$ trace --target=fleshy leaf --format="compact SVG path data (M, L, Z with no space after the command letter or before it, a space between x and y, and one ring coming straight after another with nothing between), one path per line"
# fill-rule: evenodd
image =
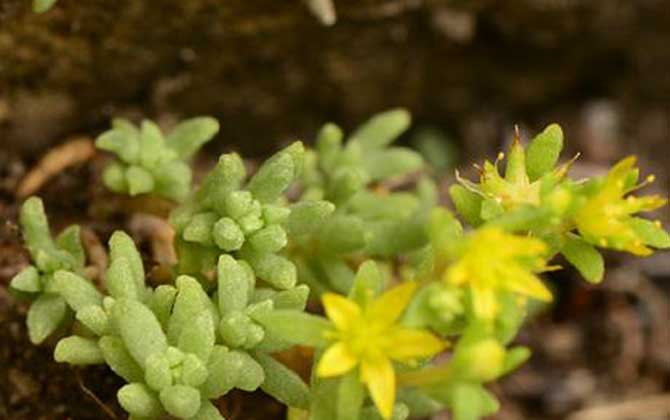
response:
M188 159L198 151L202 146L213 138L219 130L219 124L216 119L209 117L197 117L183 121L177 125L167 138L167 146L176 152L181 159Z
M95 340L76 336L71 336L60 340L57 345L54 351L54 357L57 362L66 363L73 365L87 365L100 364L104 363L103 355Z
M556 165L561 151L563 147L563 133L561 127L556 124L551 124L541 133L534 138L529 145L526 152L526 163L527 173L531 181L534 181L552 170Z
M263 353L258 352L253 355L256 360L262 367L265 373L265 380L261 385L261 389L283 403L291 407L304 408L308 408L310 399L310 393L308 387L300 377L294 372L270 356Z
M63 298L54 294L42 294L31 305L27 315L27 325L30 341L34 344L40 344L60 326L65 319L67 314L67 306Z
M121 388L117 393L117 397L120 404L130 415L142 418L156 418L162 415L164 411L155 393L148 388L145 384L139 383L131 383Z
M146 360L151 354L163 352L167 349L167 339L161 328L160 323L150 309L138 302L127 299L120 299L116 301L113 310L113 316L121 337L126 347L131 355L140 366L145 366Z
M567 240L561 252L566 258L580 273L586 280L592 283L598 283L602 281L604 274L604 261L602 256L597 249L579 237L573 236Z
M388 145L392 142L409 127L411 120L411 116L407 110L398 108L379 113L370 118L367 122L360 126L350 137L360 143L364 150L369 150L378 149Z
M321 347L326 346L328 342L325 337L324 333L332 328L332 324L323 318L313 315L298 311L290 310L275 310L268 314L259 314L253 318L260 323L269 331L281 338L295 344L301 344L311 346ZM296 328L299 324L300 328Z

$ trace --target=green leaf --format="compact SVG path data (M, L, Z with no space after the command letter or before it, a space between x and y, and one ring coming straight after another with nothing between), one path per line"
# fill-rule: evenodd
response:
M406 220L392 220L373 222L366 222L368 243L365 249L369 255L388 257L405 254L418 249L427 244L426 219L418 214Z
M244 352L235 351L232 353L237 353L238 357L240 358L242 363L239 375L237 379L236 387L242 390L250 392L255 391L265 380L265 375L263 369L258 362L251 357L248 353Z
M128 184L125 173L126 173L126 168L124 165L117 162L113 162L106 166L103 172L102 179L105 186L113 192L120 194L128 192Z
M36 13L43 13L51 9L54 4L55 4L57 0L33 0L33 11Z
M129 414L142 418L152 419L161 416L164 412L160 402L155 393L148 388L145 384L139 383L131 383L121 388L117 393L117 397L120 404Z
M95 305L90 305L84 307L76 312L76 318L83 324L98 336L101 336L109 330L109 319L107 314L101 306Z
M274 253L279 251L287 245L288 241L286 232L280 225L275 224L264 227L252 234L249 238L249 242L258 252L267 253Z
M167 138L167 145L176 152L181 159L187 159L194 155L202 146L213 138L219 130L220 126L216 119L209 117L196 117L184 121L177 125Z
M183 330L191 328L193 320L202 313L209 310L209 298L198 281L191 277L183 275L178 277L175 283L178 291L171 316L168 323L167 333L170 343L176 343L178 342Z
M28 266L22 270L12 278L10 285L11 288L18 291L28 293L36 293L41 291L42 287L40 281L40 276L36 267L32 266Z
M481 203L481 208L480 215L482 220L489 221L499 217L506 213L501 203L494 199L484 199Z
M84 267L86 256L81 240L80 227L76 225L68 227L59 234L56 240L57 247L67 252L74 257L76 263L76 267Z
M225 314L234 311L241 311L246 307L250 290L254 284L253 274L248 267L237 261L231 256L227 255L223 255L219 258L218 267L218 301L220 313Z
M188 328L182 330L178 342L178 348L184 352L194 354L204 362L207 362L209 358L215 343L215 331L213 319L209 311L205 310L193 318Z
M138 163L139 157L139 143L137 135L138 133L123 129L114 128L103 133L97 138L95 143L97 148L103 150L111 152L115 154L124 162L128 164L133 164Z
M102 353L99 348L96 340L75 336L71 336L61 339L58 343L54 351L54 357L57 362L62 363L67 363L73 365L91 365L104 363L104 359Z
M145 273L142 258L132 238L124 232L120 231L115 231L112 235L109 241L110 255L111 262L123 256L128 261L136 283L138 292L143 291L145 287Z
M384 147L391 143L408 128L411 122L411 116L407 110L398 108L379 113L375 115L357 129L350 137L352 141L356 141L367 151Z
M197 200L202 202L205 205L211 206L215 208L218 206L225 208L225 198L228 193L239 188L241 182L246 175L244 164L240 156L235 153L221 155L216 166L207 176L204 180L197 194Z
M244 243L245 239L244 233L237 223L232 219L227 217L223 217L214 224L212 235L214 241L218 247L227 252L235 251L240 249Z
M105 285L110 295L115 298L126 298L134 300L140 300L140 294L129 261L123 256L113 259L107 270L105 277Z
M171 161L159 165L153 171L155 183L155 193L165 198L178 202L184 201L189 195L191 190L192 174L191 168L185 163L181 161Z
M89 305L101 305L103 296L91 282L78 275L71 272L61 270L56 272L53 279L55 287L71 308L77 311Z
M194 216L184 230L183 237L186 241L198 243L206 246L210 246L214 245L213 233L215 224L217 224L219 217L215 212L205 212L203 213L199 213ZM220 234L218 230L216 232Z
M129 299L118 299L114 305L113 312L113 317L121 337L126 348L138 364L144 367L147 359L151 354L164 352L167 348L167 339L161 328L161 326L154 314L147 307L140 303Z
M531 351L527 348L522 346L518 346L513 348L506 353L504 366L503 370L503 374L509 373L515 370L519 367L529 359L531 355Z
M181 368L181 376L180 380L182 384L195 387L202 385L207 380L208 372L204 362L199 357L192 353L187 353L184 358Z
M476 227L483 223L481 215L482 211L482 197L460 185L452 185L449 189L449 195L457 211L465 220L469 225Z
M380 293L384 285L384 281L377 265L373 260L367 260L360 265L354 279L353 286L350 291L349 296L358 303L361 307L365 307L370 300Z
M207 366L209 374L205 383L201 388L204 396L210 399L213 399L221 397L233 388L237 382L243 363L242 359L239 357L239 353L230 351L225 347L218 345L214 347Z
M341 216L337 215L327 219L319 233L319 243L320 249L327 253L334 254L342 254L352 252L359 250L365 246L368 238L366 234L364 221L354 216Z
M304 408L308 408L310 399L310 394L309 389L303 380L294 372L267 354L256 352L254 355L255 360L260 364L265 373L265 380L261 385L261 389L279 401L291 407Z
M33 260L37 260L37 254L39 250L52 250L55 246L52 239L48 222L42 200L37 197L29 197L23 204L20 211L19 221L22 229L22 233L27 247L31 254Z
M289 260L282 256L270 253L261 253L247 247L243 247L241 255L251 266L258 277L276 288L283 290L289 289L295 286L297 279L297 273L295 265Z
M225 420L223 416L219 413L218 409L209 401L203 400L200 408L197 414L188 420Z
M645 244L656 248L663 249L670 248L670 236L660 223L640 218L632 218L630 222L631 226L635 232Z
M148 386L156 391L160 391L172 385L172 374L170 362L164 354L160 353L154 353L147 358L145 368L145 380Z
M327 217L335 211L335 206L331 202L320 200L310 200L299 202L291 206L291 211L287 223L288 232L292 235L304 235L309 234L317 230Z
M282 291L275 293L270 297L273 303L273 307L276 309L285 309L304 310L309 294L309 286L302 284L288 290Z
M327 123L322 127L317 136L316 145L316 150L318 151L319 163L324 170L329 173L335 168L339 156L341 152L343 133L340 127L332 123Z
M602 256L596 248L577 236L571 236L566 242L561 252L565 257L580 273L585 279L591 283L598 283L602 281L604 274L604 261Z
M400 177L419 170L423 167L424 163L423 159L420 154L410 149L402 147L393 147L385 150L374 153L364 160L365 167L372 180L381 180L396 177Z
M159 127L153 122L149 120L143 120L141 126L139 140L139 159L140 163L143 167L153 169L159 161L163 152L164 144L164 140L163 135Z
M280 338L295 344L300 344L309 346L320 347L326 346L328 343L323 333L333 328L329 321L321 317L294 310L275 310L269 313L259 314L254 316L254 320L260 323L268 331ZM300 325L300 329L295 327Z
M527 172L531 182L536 180L553 169L558 161L560 153L563 147L563 133L561 127L556 124L551 124L545 128L543 132L539 134L532 140L527 149L526 156L526 164Z
M357 193L362 190L369 180L366 172L360 168L340 168L340 170L336 170L329 183L327 186L326 197L329 200L338 205L345 202Z
M128 193L132 196L149 193L153 191L155 187L155 182L152 174L141 166L130 166L126 171L126 178L128 185Z
M288 150L291 146L288 148L279 152L265 161L258 171L250 180L247 187L254 197L262 203L274 202L290 185L296 177L298 170L295 165L294 157Z
M58 295L45 293L39 296L31 305L27 315L27 325L30 341L34 344L40 344L60 326L65 319L67 314L67 306L64 299Z
M358 378L356 371L350 371L341 378L340 381L337 393L337 420L359 419L362 406L366 395L364 386L363 385Z
M168 324L169 318L176 298L177 290L173 285L160 285L153 292L147 303L149 307L158 319L164 329L166 329Z
M107 365L118 375L122 377L125 381L130 383L135 382L140 382L144 380L144 373L142 369L133 358L124 345L120 338L113 336L104 336L99 340L98 344Z

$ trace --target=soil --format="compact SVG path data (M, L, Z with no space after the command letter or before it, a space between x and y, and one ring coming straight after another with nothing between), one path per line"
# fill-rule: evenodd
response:
M373 113L399 104L412 110L418 127L437 127L443 140L460 152L453 158L464 164L494 154L507 140L514 124L520 124L523 133L535 132L551 121L559 121L565 130L570 153L583 152L575 172L592 175L627 153L639 154L644 171L657 173L658 181L649 189L667 195L669 182L670 88L670 6L663 0L523 0L519 2L443 0L337 0L338 24L323 28L302 3L265 0L118 0L113 7L105 0L62 0L45 15L33 15L26 0L0 0L0 420L125 418L114 397L120 381L104 368L71 369L52 361L53 341L37 347L28 342L24 326L26 306L7 293L8 280L28 261L15 223L19 201L15 195L19 182L44 153L73 136L93 136L105 129L111 116L152 117L166 127L185 115L210 114L222 120L222 132L197 163L206 168L221 150L238 149L257 157L295 137L310 140L327 117L350 128ZM559 296L553 309L530 322L518 340L534 349L534 358L520 371L493 387L502 403L499 420L599 420L668 418L670 383L670 263L667 254L638 260L608 254L609 275L602 286L587 286L570 270L554 273L550 279ZM78 222L105 241L115 228L129 228L129 214L100 188L99 173L104 159L98 156L50 178L39 190L55 231ZM280 419L284 410L260 392L227 396L218 404L229 419ZM584 411L593 406L603 406L605 412Z

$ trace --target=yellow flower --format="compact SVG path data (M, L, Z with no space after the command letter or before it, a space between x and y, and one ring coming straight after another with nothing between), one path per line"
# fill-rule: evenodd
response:
M668 201L657 195L642 197L636 197L628 194L643 185L631 185L637 177L636 159L633 155L617 163L606 176L597 192L579 209L575 216L575 223L580 234L588 241L600 246L629 252L636 255L644 256L652 253L652 249L646 246L645 239L635 230L635 223L641 219L633 217L635 213L654 210L664 205ZM647 182L653 181L653 176L649 176Z
M460 285L469 284L473 308L476 316L483 318L493 318L497 312L496 291L503 290L544 301L552 301L552 295L535 273L545 268L543 255L546 251L546 245L538 239L509 234L497 228L486 227L476 231L467 238L458 260L445 271L444 278L449 284Z
M358 366L360 379L367 387L371 397L382 416L386 419L391 418L396 392L396 378L392 361L408 363L435 355L445 348L446 343L427 331L399 326L397 322L414 293L416 286L415 282L407 282L386 292L379 297L363 307L341 295L326 293L322 298L326 314L334 326L334 330L327 333L335 342L327 348L317 366L317 375L323 377L332 377L342 375Z

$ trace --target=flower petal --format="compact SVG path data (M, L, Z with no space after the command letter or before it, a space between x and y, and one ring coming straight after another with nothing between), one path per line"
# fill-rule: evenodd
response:
M354 355L350 352L342 342L339 342L332 345L325 351L320 360L317 367L317 375L321 377L329 377L342 375L356 366L358 361Z
M494 317L497 311L498 307L496 300L495 294L493 289L485 287L481 287L476 284L471 285L471 290L473 309L476 316L481 318L490 319Z
M549 290L538 277L527 271L518 267L511 266L506 269L504 281L500 284L506 289L510 291L537 299L542 301L549 302L553 300L553 296Z
M415 282L409 281L396 286L387 291L371 303L365 310L367 319L377 322L383 325L392 325L400 316L408 304L413 295L417 285Z
M447 346L447 342L440 339L429 332L417 329L399 327L389 333L388 338L389 347L384 352L392 359L404 362L430 357L440 352Z
M385 357L381 357L369 360L366 360L361 363L361 379L367 385L371 398L384 419L390 419L392 414L395 400L396 387L395 374L391 361Z
M361 308L352 301L341 295L330 293L324 293L322 297L323 305L327 316L331 320L338 330L347 330L353 322L361 317Z

